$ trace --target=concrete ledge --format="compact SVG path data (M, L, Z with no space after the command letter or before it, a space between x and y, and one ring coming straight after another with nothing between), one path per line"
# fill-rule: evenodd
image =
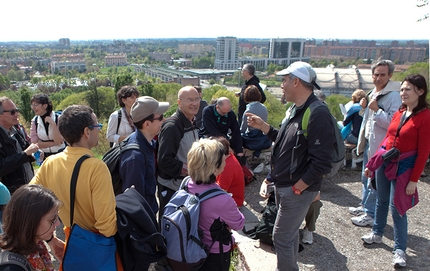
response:
M233 231L233 235L237 244L240 255L240 260L241 262L239 270L244 271L258 271L275 270L277 261L276 256L271 246L260 242L259 240L254 240L248 237L241 231ZM246 205L240 208L240 210L245 216L245 226L246 230L252 229L257 225L259 221L257 215L253 210L250 210Z

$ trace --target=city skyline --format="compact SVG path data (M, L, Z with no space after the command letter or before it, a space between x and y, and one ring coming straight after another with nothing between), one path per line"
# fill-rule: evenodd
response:
M321 1L315 0L291 2L275 0L271 2L237 1L220 0L210 4L195 0L176 1L168 0L164 1L138 2L127 0L120 1L121 5L92 1L77 0L58 6L59 1L49 0L39 1L21 0L18 9L16 3L8 2L2 5L9 12L4 12L0 20L2 27L0 42L27 41L55 41L61 38L68 38L72 41L87 40L137 39L166 38L216 38L220 36L231 36L239 38L259 38L263 39L276 38L395 40L428 40L428 29L430 29L430 19L417 22L427 12L429 8L417 8L418 1L388 0L348 0L331 0Z

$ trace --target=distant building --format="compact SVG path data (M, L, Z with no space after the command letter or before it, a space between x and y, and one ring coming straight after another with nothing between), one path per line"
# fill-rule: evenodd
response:
M380 58L392 60L400 64L415 62L421 62L428 58L428 43L427 47L419 45L415 45L413 41L406 42L403 46L396 39L390 43L384 44L379 44L375 41L355 40L351 42L344 42L342 43L338 40L324 40L321 44L317 44L315 40L310 40L306 42L304 54L305 55L314 59L376 59Z
M218 37L216 43L216 54L214 66L215 69L224 70L233 70L237 69L241 67L240 63L238 60L239 50L239 46L236 37Z
M172 58L171 55L172 54L166 53L153 52L149 54L149 58L154 60L157 61L163 61L167 63L170 63Z
M178 52L181 53L185 55L198 56L204 54L208 52L212 52L213 51L213 47L212 45L198 44L178 44Z
M65 46L70 47L70 39L68 38L62 38L60 39L59 40L59 44Z
M286 39L272 38L269 43L268 58L253 58L247 57L239 59L240 67L247 63L251 63L255 66L257 70L265 70L271 63L282 66L287 67L293 62L300 61L309 62L311 58L303 56L306 39Z
M111 54L113 55L108 55L104 57L106 67L107 66L126 66L127 64L127 55L125 54Z
M78 54L56 54L51 56L51 60L54 61L58 61L75 60L82 60L86 57L84 56L86 55L77 53Z
M162 67L146 65L142 64L141 65L137 64L131 64L134 68L135 72L143 72L150 77L157 78L164 82L171 82L181 84L182 86L193 85L198 86L200 83L200 78L195 76L190 75L188 72L180 70Z
M86 61L77 59L75 60L67 60L55 61L51 61L50 65L51 67L51 73L61 72L64 70L76 70L80 72L82 72L86 71Z

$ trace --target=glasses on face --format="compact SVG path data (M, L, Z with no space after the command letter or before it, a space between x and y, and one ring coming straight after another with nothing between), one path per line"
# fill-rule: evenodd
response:
M89 129L99 128L97 129L101 130L103 126L101 123L100 123L99 123L92 125L88 126Z
M45 232L41 234L37 234L37 236L40 236L45 234L50 231L50 229L54 226L55 228L55 224L59 219L59 217L57 213L54 218L55 219L50 220L50 226Z
M39 106L41 104L35 103L33 104L31 104L32 109L33 108Z
M16 115L14 114L19 113L19 108L14 108L16 109L7 110L3 110L3 112L10 112L11 115Z
M194 103L192 102L197 103L198 103L203 99L200 97L196 97L198 98L189 98L185 99L186 102L189 103ZM184 101L184 99L179 99L183 101Z
M158 121L162 121L164 119L164 115L162 114L157 118L153 118L149 120L151 121L158 120Z

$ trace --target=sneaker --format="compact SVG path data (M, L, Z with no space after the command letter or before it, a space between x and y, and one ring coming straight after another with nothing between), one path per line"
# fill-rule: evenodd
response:
M351 218L351 220L354 225L363 227L368 226L373 227L374 223L374 219L366 213L363 215Z
M349 207L349 211L351 215L358 216L363 215L365 212L363 206L358 206L360 207Z
M406 255L404 251L400 249L396 249L393 253L394 253L393 263L395 267L405 267L406 265Z
M382 236L380 236L372 232L370 233L365 235L360 238L366 243L369 244L378 243L382 243Z
M303 236L302 241L303 243L312 244L313 242L313 233L306 228L304 228L303 231Z

